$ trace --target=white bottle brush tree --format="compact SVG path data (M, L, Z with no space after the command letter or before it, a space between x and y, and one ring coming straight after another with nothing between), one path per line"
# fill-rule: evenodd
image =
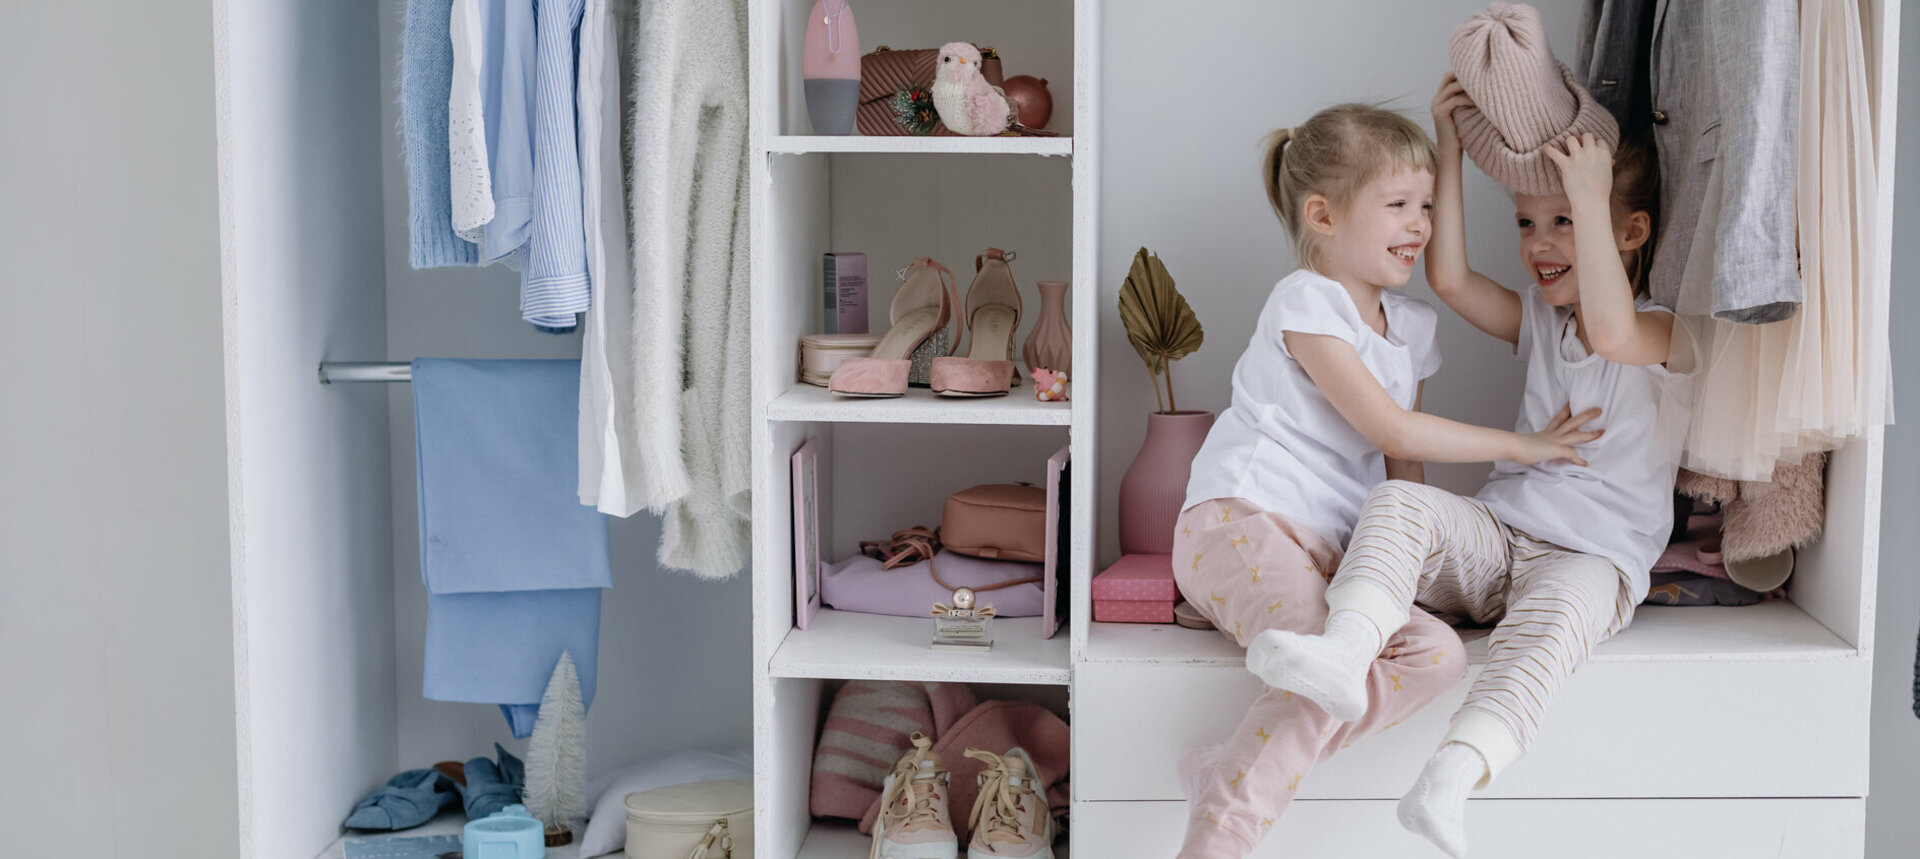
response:
M524 804L531 815L546 824L548 831L570 830L588 816L583 787L586 773L584 760L585 718L579 681L570 653L563 652L543 695L539 712L528 746Z

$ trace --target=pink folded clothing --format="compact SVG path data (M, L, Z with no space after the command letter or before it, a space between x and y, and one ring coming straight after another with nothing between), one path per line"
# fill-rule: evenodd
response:
M1717 551L1712 551L1721 541L1721 515L1713 514L1691 516L1686 538L1667 547L1651 568L1651 572L1688 572L1714 578L1727 579L1728 575Z
M1092 584L1094 620L1102 622L1174 623L1173 609L1180 596L1174 578L1170 555L1150 554L1131 554L1125 556L1094 578Z
M928 617L933 603L952 601L952 592L935 582L925 561L883 570L883 561L864 555L856 555L823 569L821 589L822 603L837 610L910 617ZM1042 564L978 558L941 549L933 559L943 579L956 587L979 588L1007 581L1041 575ZM979 603L992 605L999 617L1034 617L1044 613L1044 594L1042 582L1032 582L978 593Z
M912 747L909 737L915 730L937 740L979 703L965 684L864 680L853 680L845 684L834 697L816 748L811 779L811 813L816 816L864 820L863 830L870 827L875 815L868 810L879 802L885 777L905 750Z

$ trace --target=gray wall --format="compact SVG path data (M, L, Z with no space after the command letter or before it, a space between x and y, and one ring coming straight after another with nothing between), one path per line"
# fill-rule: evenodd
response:
M1891 319L1894 402L1904 421L1887 429L1882 500L1880 571L1875 640L1874 693L1871 720L1872 757L1868 811L1867 854L1872 859L1906 859L1920 854L1920 763L1920 721L1912 711L1916 637L1920 629L1920 575L1912 561L1920 555L1920 479L1920 371L1920 342L1911 334L1920 323L1920 295L1915 295L1912 271L1920 270L1920 249L1912 240L1920 215L1920 54L1920 10L1907 10L1900 25L1900 112L1896 130L1897 158Z
M0 252L5 313L0 320L0 543L0 772L0 804L14 823L6 837L8 855L223 857L236 854L235 740L222 349L221 277L215 166L214 46L210 3L165 1L130 4L9 4L0 46Z
M1159 0L1114 0L1103 5L1102 162L1098 273L1103 334L1101 349L1101 558L1117 558L1115 501L1121 476L1139 449L1155 400L1143 362L1126 342L1115 305L1135 249L1143 245L1160 255L1205 328L1205 345L1173 368L1179 407L1220 412L1228 403L1230 373L1275 282L1296 267L1287 235L1268 204L1259 176L1262 137L1274 129L1301 123L1319 109L1341 102L1383 102L1430 127L1428 104L1448 66L1445 34L1485 4L1483 0L1402 0L1362 3L1237 3L1194 14L1174 14ZM1504 347L1448 311L1439 313L1439 343L1447 365L1425 385L1426 411L1499 428L1513 425L1524 369ZM1465 175L1469 257L1476 268L1509 285L1528 282L1518 256L1509 195L1469 165ZM1580 0L1537 0L1558 56L1571 58ZM1484 480L1487 465L1428 465L1429 480L1454 491L1472 491ZM1417 272L1406 292L1442 308Z

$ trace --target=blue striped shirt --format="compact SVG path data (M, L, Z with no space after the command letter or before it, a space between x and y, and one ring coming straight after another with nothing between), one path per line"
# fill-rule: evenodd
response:
M576 86L577 36L585 0L535 0L535 91L532 98L533 172L533 208L521 289L521 308L524 320L545 329L568 330L576 325L576 316L590 306L590 284L587 270L582 210L582 193L576 132L577 126Z

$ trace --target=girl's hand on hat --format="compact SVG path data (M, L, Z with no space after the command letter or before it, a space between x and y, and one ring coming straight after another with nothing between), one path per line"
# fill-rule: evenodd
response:
M1607 146L1590 133L1566 138L1563 145L1548 144L1545 148L1546 154L1559 168L1566 193L1571 200L1580 200L1605 202L1610 200L1613 177L1613 157Z
M1453 117L1454 112L1463 108L1475 107L1474 103L1454 74L1449 72L1443 79L1442 83L1431 104L1437 142L1458 144L1458 133Z

